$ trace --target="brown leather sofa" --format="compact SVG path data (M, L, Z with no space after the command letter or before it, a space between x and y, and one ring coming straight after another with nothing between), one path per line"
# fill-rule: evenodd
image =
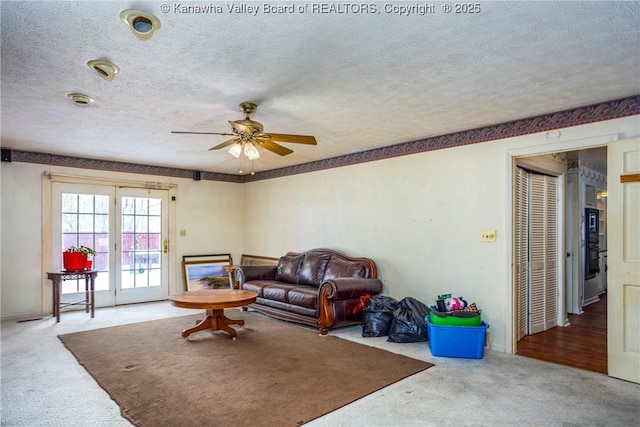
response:
M361 310L353 311L360 302L360 297L366 295L375 295L382 292L382 283L377 277L376 266L372 259L361 257L352 257L341 252L329 249L314 249L302 253L290 252L280 258L277 266L238 266L235 272L235 277L240 289L249 290L258 293L257 301L248 307L257 311L280 319L318 327L321 335L326 335L329 329L361 323Z

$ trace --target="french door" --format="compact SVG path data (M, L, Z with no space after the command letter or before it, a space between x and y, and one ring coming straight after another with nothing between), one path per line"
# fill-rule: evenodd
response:
M164 299L168 298L168 280L168 192L161 190L139 189L125 188L116 190L118 212L116 216L116 227L115 266L117 274L116 283L116 304L123 304Z
M167 190L159 190L54 182L52 186L52 265L56 268L62 268L61 253L70 246L88 245L96 251L93 268L99 271L96 281L96 306L107 306L166 299L168 295L168 194ZM70 281L62 283L62 298L75 299L84 289L84 281Z

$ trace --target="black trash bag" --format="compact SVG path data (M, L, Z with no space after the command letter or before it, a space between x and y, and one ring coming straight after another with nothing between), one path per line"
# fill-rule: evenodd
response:
M393 319L393 313L396 309L398 304L397 300L391 297L379 295L374 295L367 299L363 310L362 325L362 337L376 337L387 336Z
M394 312L392 321L387 340L388 342L403 343L420 342L428 340L428 335L426 321L426 317L429 313L429 309L427 305L416 299L411 297L407 297L399 301L398 307Z

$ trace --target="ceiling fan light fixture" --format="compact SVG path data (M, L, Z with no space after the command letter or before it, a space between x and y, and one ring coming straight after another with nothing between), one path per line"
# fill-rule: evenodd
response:
M260 155L255 145L251 142L249 142L244 145L244 154L251 160L259 159Z
M237 142L238 143L234 143L228 151L229 153L230 154L236 158L240 158L239 157L242 152L242 146L241 144Z
M155 16L138 10L129 9L121 12L120 17L123 22L128 25L134 36L143 41L149 40L153 36L154 32L161 28L161 23Z
M120 68L116 65L112 63L107 61L97 60L94 60L87 62L87 65L95 71L102 78L108 81L112 81L116 74L120 73Z

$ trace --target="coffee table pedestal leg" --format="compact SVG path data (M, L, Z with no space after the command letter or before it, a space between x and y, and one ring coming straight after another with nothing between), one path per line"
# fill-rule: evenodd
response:
M204 330L216 331L221 330L226 332L234 339L235 339L237 332L228 325L244 325L244 320L238 319L231 319L224 316L224 309L206 309L206 317L195 326L191 328L185 329L182 333L182 337L187 338L192 333Z

